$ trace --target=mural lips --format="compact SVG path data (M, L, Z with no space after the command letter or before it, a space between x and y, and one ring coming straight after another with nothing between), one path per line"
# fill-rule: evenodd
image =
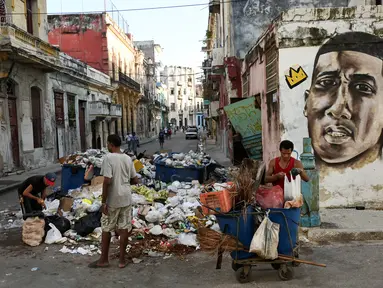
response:
M340 125L330 125L325 128L325 133L324 137L326 141L330 144L334 144L338 145L343 144L351 140L352 140L353 134L351 130L344 126Z

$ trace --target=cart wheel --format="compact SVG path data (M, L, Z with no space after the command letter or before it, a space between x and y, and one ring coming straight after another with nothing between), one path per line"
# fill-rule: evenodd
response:
M273 263L271 265L274 270L279 270L281 266L281 264Z
M294 262L293 260L292 265L294 267L296 267L300 266L301 263L297 262ZM299 252L298 251L294 251L294 257L299 259Z
M282 281L286 281L290 280L294 277L294 273L293 268L286 265L282 265L280 269L278 271L278 275L279 277Z
M251 266L242 266L244 267L240 267L236 272L236 277L238 282L241 283L246 283L250 282L250 278Z
M236 271L242 267L243 267L243 264L238 264L233 261L232 262L232 268L235 272Z

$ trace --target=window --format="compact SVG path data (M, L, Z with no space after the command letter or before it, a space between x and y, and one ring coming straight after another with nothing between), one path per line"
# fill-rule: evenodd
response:
M76 119L75 102L75 95L72 95L68 94L67 97L68 115L69 123L69 127L72 128L76 127Z
M376 0L376 5L382 5L382 0Z
M32 0L25 0L26 15L27 27L27 32L33 35L33 19L32 4Z
M175 103L171 103L171 111L175 111Z
M199 101L197 104L197 111L199 111L200 110Z
M174 88L171 88L171 95L174 95Z
M36 87L32 87L31 90L32 118L33 138L34 144L34 148L38 148L42 147L42 140L41 109L40 90Z
M187 90L185 88L184 90L184 95L188 94L187 93Z

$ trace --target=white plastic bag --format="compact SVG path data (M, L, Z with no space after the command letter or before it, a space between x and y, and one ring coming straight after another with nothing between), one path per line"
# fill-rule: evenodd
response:
M294 184L293 196L294 200L300 199L298 198L301 197L301 179L300 175L297 175L294 181L294 178L292 181Z
M60 241L62 239L62 235L60 231L58 230L54 224L50 223L49 224L49 225L51 228L47 233L45 240L45 244L53 244Z
M278 253L277 249L279 241L279 231L280 225L271 221L266 214L266 216L255 233L251 242L250 249L250 253L256 253L260 257L264 259L271 260L278 258Z
M189 246L199 247L198 246L197 239L197 235L193 233L180 233L178 237L178 243L182 245Z
M292 182L290 182L286 174L284 181L284 200L287 201L292 201L293 199L293 191Z

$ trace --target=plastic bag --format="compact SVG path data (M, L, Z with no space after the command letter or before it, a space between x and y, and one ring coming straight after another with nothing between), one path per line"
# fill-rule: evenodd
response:
M85 173L84 178L85 181L89 181L93 179L94 175L94 166L92 165L90 165L87 169Z
M287 201L298 201L301 197L301 179L300 175L296 175L295 180L291 174L290 173L290 177L291 181L290 182L286 174L286 177L285 175L284 190L284 200Z
M276 185L271 187L265 186L260 186L256 193L256 201L263 209L274 208L283 208L284 200L284 194L283 190L280 186Z
M52 215L54 216L49 216L45 217L45 221L46 223L45 228L45 232L49 231L51 229L49 224L51 223L59 230L61 234L63 234L67 231L71 229L71 225L69 220L67 218L59 216L60 215Z
M85 237L89 234L91 234L94 230L95 229L101 226L101 219L102 213L100 212L95 212L87 215L81 218L77 221L75 222L74 229L80 236Z
M278 258L278 253L277 249L279 241L279 231L280 225L271 221L266 214L266 216L255 233L251 242L250 249L250 253L256 253L260 257L264 259L271 260Z
M57 242L61 242L59 241L63 238L61 233L60 232L55 226L54 224L50 223L49 224L50 228L51 228L47 233L45 240L45 244L53 244Z
M187 233L189 234L184 233L180 233L182 234L179 234L178 239L179 244L187 246L192 246L196 247L198 246L197 239L197 235L193 233Z

